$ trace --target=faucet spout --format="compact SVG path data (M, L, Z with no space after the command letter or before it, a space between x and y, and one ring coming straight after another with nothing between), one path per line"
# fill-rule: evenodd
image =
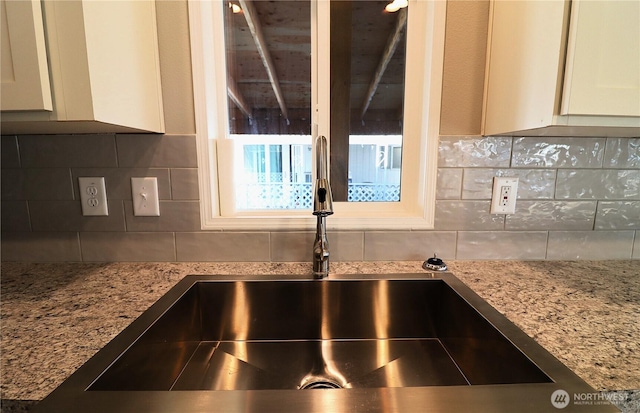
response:
M333 202L330 184L328 177L328 145L326 137L320 136L316 138L316 178L313 195L313 213L317 218L316 235L313 247L313 272L315 278L324 278L328 277L329 271L329 244L327 239L326 226L326 216L333 214Z

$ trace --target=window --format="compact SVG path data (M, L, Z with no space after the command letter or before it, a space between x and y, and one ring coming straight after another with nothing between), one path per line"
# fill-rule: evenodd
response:
M327 223L330 228L370 229L383 228L429 228L433 226L439 109L444 39L444 2L410 1L404 12L409 23L401 23L401 18L382 14L386 1L310 1L240 2L189 2L201 190L203 229L312 228L315 221L311 213L313 170L312 136L325 135L330 140L331 176L335 213ZM363 31L382 32L384 48L373 52L372 35ZM338 21L346 16L351 21L369 24L352 29Z
M296 138L280 135L243 135L232 138L234 142L234 153L241 155L243 159L235 158L234 163L234 177L236 202L235 206L236 210L310 209L312 204L311 191L312 178L311 165L312 148L310 144L304 144L296 143Z

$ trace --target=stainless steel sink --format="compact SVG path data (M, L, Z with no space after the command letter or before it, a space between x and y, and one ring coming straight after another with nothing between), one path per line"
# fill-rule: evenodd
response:
M450 274L422 274L413 275L340 277L324 280L247 277L232 280L218 276L188 276L40 404L43 411L159 411L201 412L234 411L461 411L453 406L480 412L552 410L551 395L557 389L573 392L594 392L591 388ZM597 411L618 411L612 406L599 406ZM587 412L589 406L570 406Z

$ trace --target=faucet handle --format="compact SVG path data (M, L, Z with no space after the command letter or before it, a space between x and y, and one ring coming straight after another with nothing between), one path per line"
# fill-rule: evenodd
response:
M326 202L326 200L327 190L324 188L319 188L318 191L318 199L320 203L322 203Z
M328 143L326 137L322 136L318 136L316 139L316 178L313 197L313 215L320 216L327 216L333 214L333 200L328 175Z
M333 203L332 199L331 190L327 179L318 179L315 186L314 190L315 192L313 202L313 215L322 216L327 216L333 214Z

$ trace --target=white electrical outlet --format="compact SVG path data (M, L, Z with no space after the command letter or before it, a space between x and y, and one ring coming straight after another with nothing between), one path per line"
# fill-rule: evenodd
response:
M491 206L491 214L514 214L516 202L518 183L518 177L494 177L492 201Z
M79 177L78 179L80 196L83 216L108 216L108 207L106 193L105 181L104 177Z
M131 178L133 206L134 214L136 216L160 216L157 181L157 177L143 177L141 178Z

